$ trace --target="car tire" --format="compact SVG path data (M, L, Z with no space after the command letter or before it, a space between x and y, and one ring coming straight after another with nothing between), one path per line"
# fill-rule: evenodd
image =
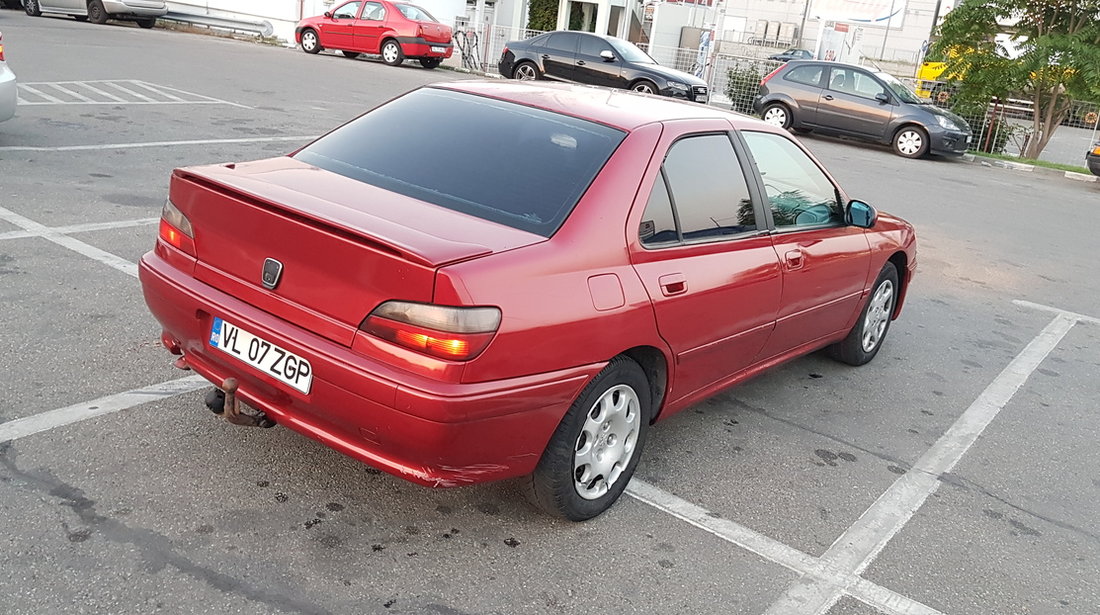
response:
M618 356L611 361L580 393L554 432L533 473L524 480L525 494L532 504L549 514L573 521L587 520L604 512L619 498L634 472L643 449L652 414L650 388L644 371L638 363L626 356Z
M361 54L358 52L345 51L341 51L342 55L350 59L354 59L358 58Z
M913 159L922 157L929 151L929 137L927 131L920 127L911 125L909 126L904 126L896 132L892 140L892 145L894 152L900 156Z
M149 18L147 19L141 19L135 20L138 26L143 29L153 29L156 23L156 18Z
M538 67L535 63L528 61L522 61L515 65L511 75L513 79L523 81L531 81L540 79L541 77Z
M90 0L88 3L88 20L92 23L101 25L106 23L109 17L103 5L101 0Z
M805 135L810 134L814 131L810 128L796 127L792 127L791 130L796 133L801 135Z
M300 45L303 51L309 54L318 54L323 48L320 43L318 35L316 31L310 28L307 28L302 31Z
M891 262L887 262L882 268L856 324L844 340L828 347L827 352L833 358L841 362L855 366L863 365L871 361L880 349L889 329L900 288L897 267Z
M790 110L785 104L779 103L771 103L764 107L761 114L761 118L767 123L785 129L790 129L792 122L792 115Z
M419 58L419 62L424 68L429 69L434 69L438 67L442 62L442 58Z
M630 88L631 91L647 94L658 94L659 92L656 85L651 81L643 79L632 84Z
M36 17L41 16L41 12L38 0L25 0L23 7L25 13L29 16Z
M391 66L398 66L404 61L405 57L404 53L399 43L393 39L387 39L382 45L380 50L383 62Z
M73 19L74 19L79 22L87 22L88 20L88 16L86 15L72 15Z

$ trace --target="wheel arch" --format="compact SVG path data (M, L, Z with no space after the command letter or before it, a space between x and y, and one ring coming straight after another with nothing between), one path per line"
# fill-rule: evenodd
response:
M911 279L911 273L908 267L908 256L903 250L896 250L887 260L894 265L897 271L900 286L891 317L891 319L897 319L900 314L907 292Z
M669 380L669 362L664 352L653 346L644 345L633 347L619 354L633 360L639 364L645 373L650 390L650 398L652 411L651 422L655 422L660 414L667 395Z

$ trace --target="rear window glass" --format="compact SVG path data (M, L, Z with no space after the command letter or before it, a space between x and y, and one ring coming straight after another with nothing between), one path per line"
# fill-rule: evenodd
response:
M474 95L426 87L392 101L335 130L295 154L295 158L314 166L436 205L548 237L557 230L626 134L622 131L599 124L530 107Z
M425 10L417 6L408 4L395 4L399 11L408 19L415 21L438 22L434 17Z

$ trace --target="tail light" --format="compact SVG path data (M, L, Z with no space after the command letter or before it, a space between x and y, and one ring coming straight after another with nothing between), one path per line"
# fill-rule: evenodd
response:
M765 76L761 81L760 84L762 86L780 71L785 65L781 65L776 68Z
M193 229L189 220L171 201L167 201L163 209L159 229L160 238L174 247L193 257L197 257L193 236Z
M506 57L509 52L509 48L506 46L504 46L502 53L502 58Z
M398 301L389 301L380 305L371 312L359 327L364 332L407 348L432 356L444 359L462 361L473 359L485 349L494 336L500 324L501 311L494 307L454 307Z

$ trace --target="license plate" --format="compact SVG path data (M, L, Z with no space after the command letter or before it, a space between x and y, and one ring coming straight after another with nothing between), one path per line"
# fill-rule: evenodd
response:
M431 52L436 53L444 53L446 52L446 48L441 46L431 46L430 48Z
M222 319L215 316L210 337L210 345L275 378L304 393L309 393L313 374L311 365L308 361Z
M970 144L971 140L971 136L969 135L968 134L965 138L964 142L967 144Z

